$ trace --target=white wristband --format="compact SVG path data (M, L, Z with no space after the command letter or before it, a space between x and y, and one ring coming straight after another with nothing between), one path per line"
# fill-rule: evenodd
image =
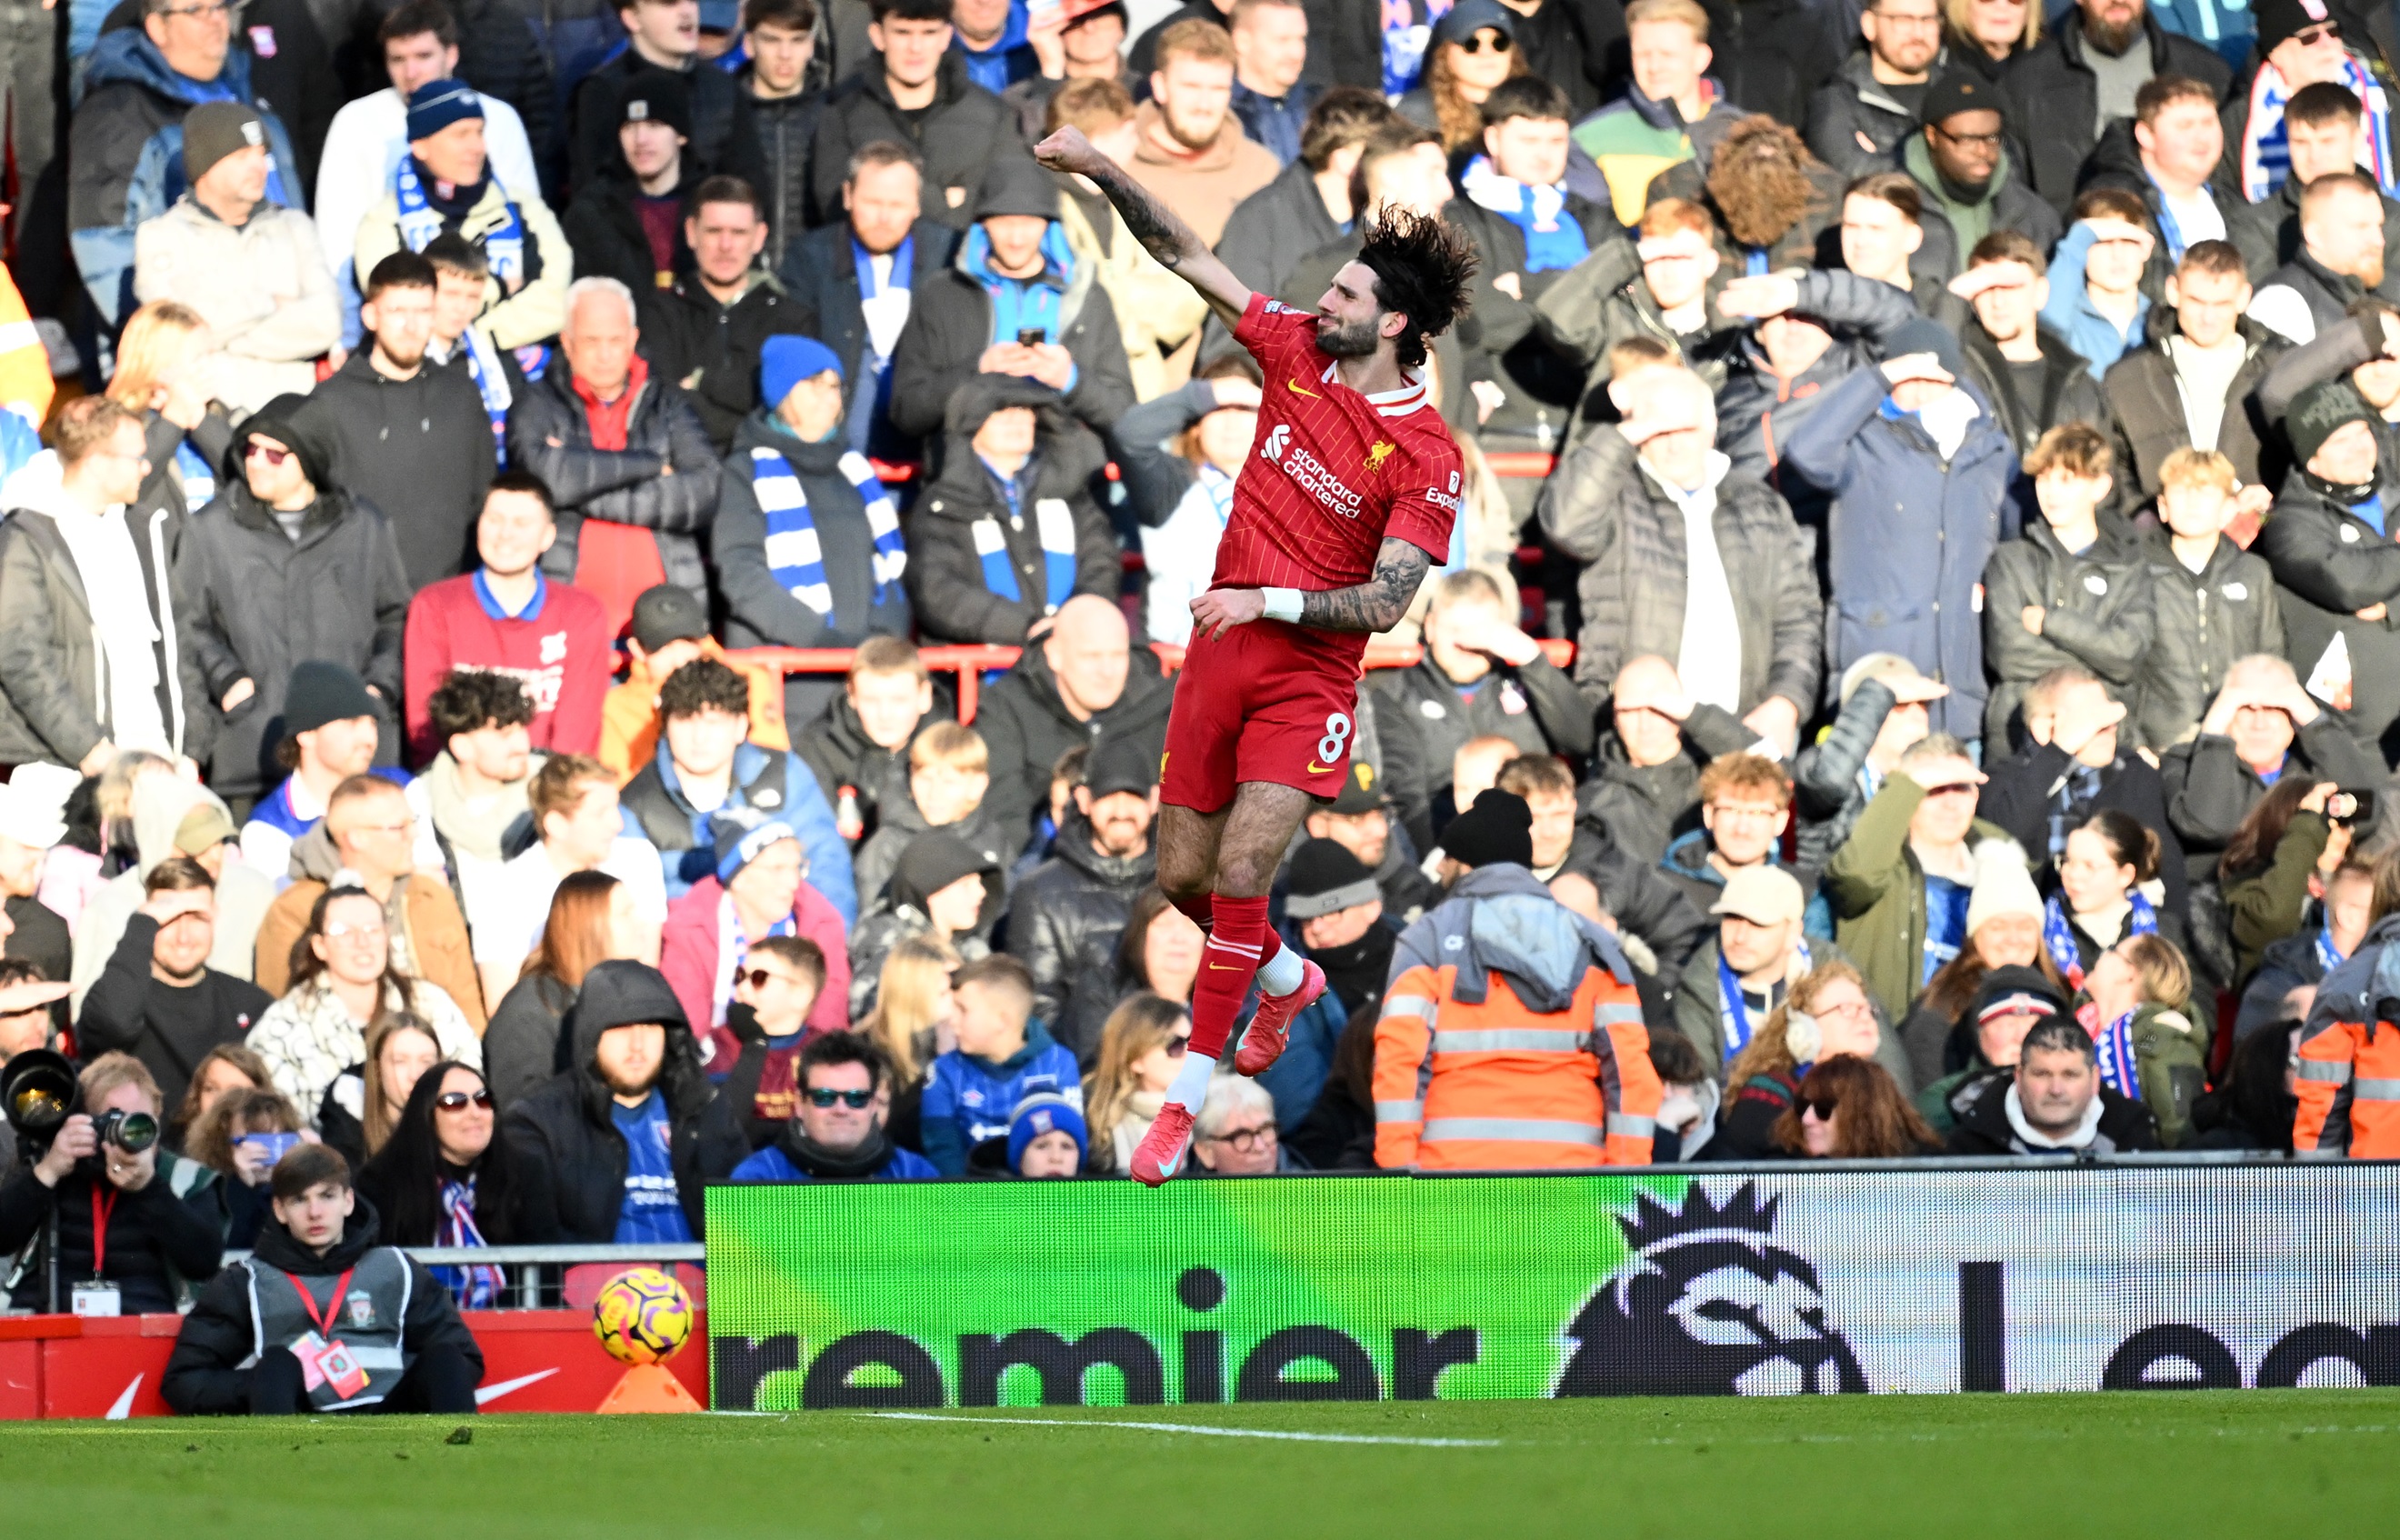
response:
M1302 612L1302 595L1301 591L1291 588L1270 588L1261 590L1263 602L1265 618L1297 624L1301 620Z

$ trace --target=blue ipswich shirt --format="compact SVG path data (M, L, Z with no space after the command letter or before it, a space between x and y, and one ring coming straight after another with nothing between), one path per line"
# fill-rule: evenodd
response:
M655 1087L641 1104L633 1108L612 1101L612 1119L627 1148L624 1196L613 1239L619 1245L689 1243L694 1238L681 1206L671 1157L672 1128L663 1097Z

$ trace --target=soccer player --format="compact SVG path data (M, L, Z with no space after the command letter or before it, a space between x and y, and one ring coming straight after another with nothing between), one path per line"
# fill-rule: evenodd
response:
M1260 362L1265 382L1253 454L1240 471L1210 590L1190 602L1194 624L1166 735L1161 790L1159 882L1177 906L1210 933L1193 998L1193 1032L1180 1073L1130 1165L1134 1179L1156 1187L1181 1167L1210 1077L1254 977L1262 998L1234 1057L1235 1070L1255 1076L1280 1056L1291 1019L1327 988L1322 969L1281 946L1266 920L1269 885L1305 813L1345 785L1365 640L1398 621L1432 564L1445 558L1460 505L1461 458L1421 374L1428 345L1463 309L1475 261L1471 243L1436 219L1390 209L1364 235L1357 257L1339 269L1313 315L1250 293L1175 213L1070 127L1036 147L1043 164L1097 184L1151 254L1193 285Z

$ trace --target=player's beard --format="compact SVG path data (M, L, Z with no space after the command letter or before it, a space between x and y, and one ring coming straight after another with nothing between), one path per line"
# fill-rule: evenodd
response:
M1317 340L1320 349L1330 356L1338 359L1369 357L1374 354L1380 346L1379 316L1372 320L1345 323L1328 316L1320 317L1317 323Z

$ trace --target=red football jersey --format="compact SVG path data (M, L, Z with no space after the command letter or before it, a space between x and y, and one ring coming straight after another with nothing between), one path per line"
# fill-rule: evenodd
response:
M1234 333L1261 365L1264 382L1253 454L1236 478L1233 509L1219 547L1212 586L1331 591L1371 579L1376 552L1385 537L1406 539L1445 563L1461 501L1461 455L1421 378L1396 391L1370 396L1340 382L1333 359L1316 346L1316 315L1254 294Z

